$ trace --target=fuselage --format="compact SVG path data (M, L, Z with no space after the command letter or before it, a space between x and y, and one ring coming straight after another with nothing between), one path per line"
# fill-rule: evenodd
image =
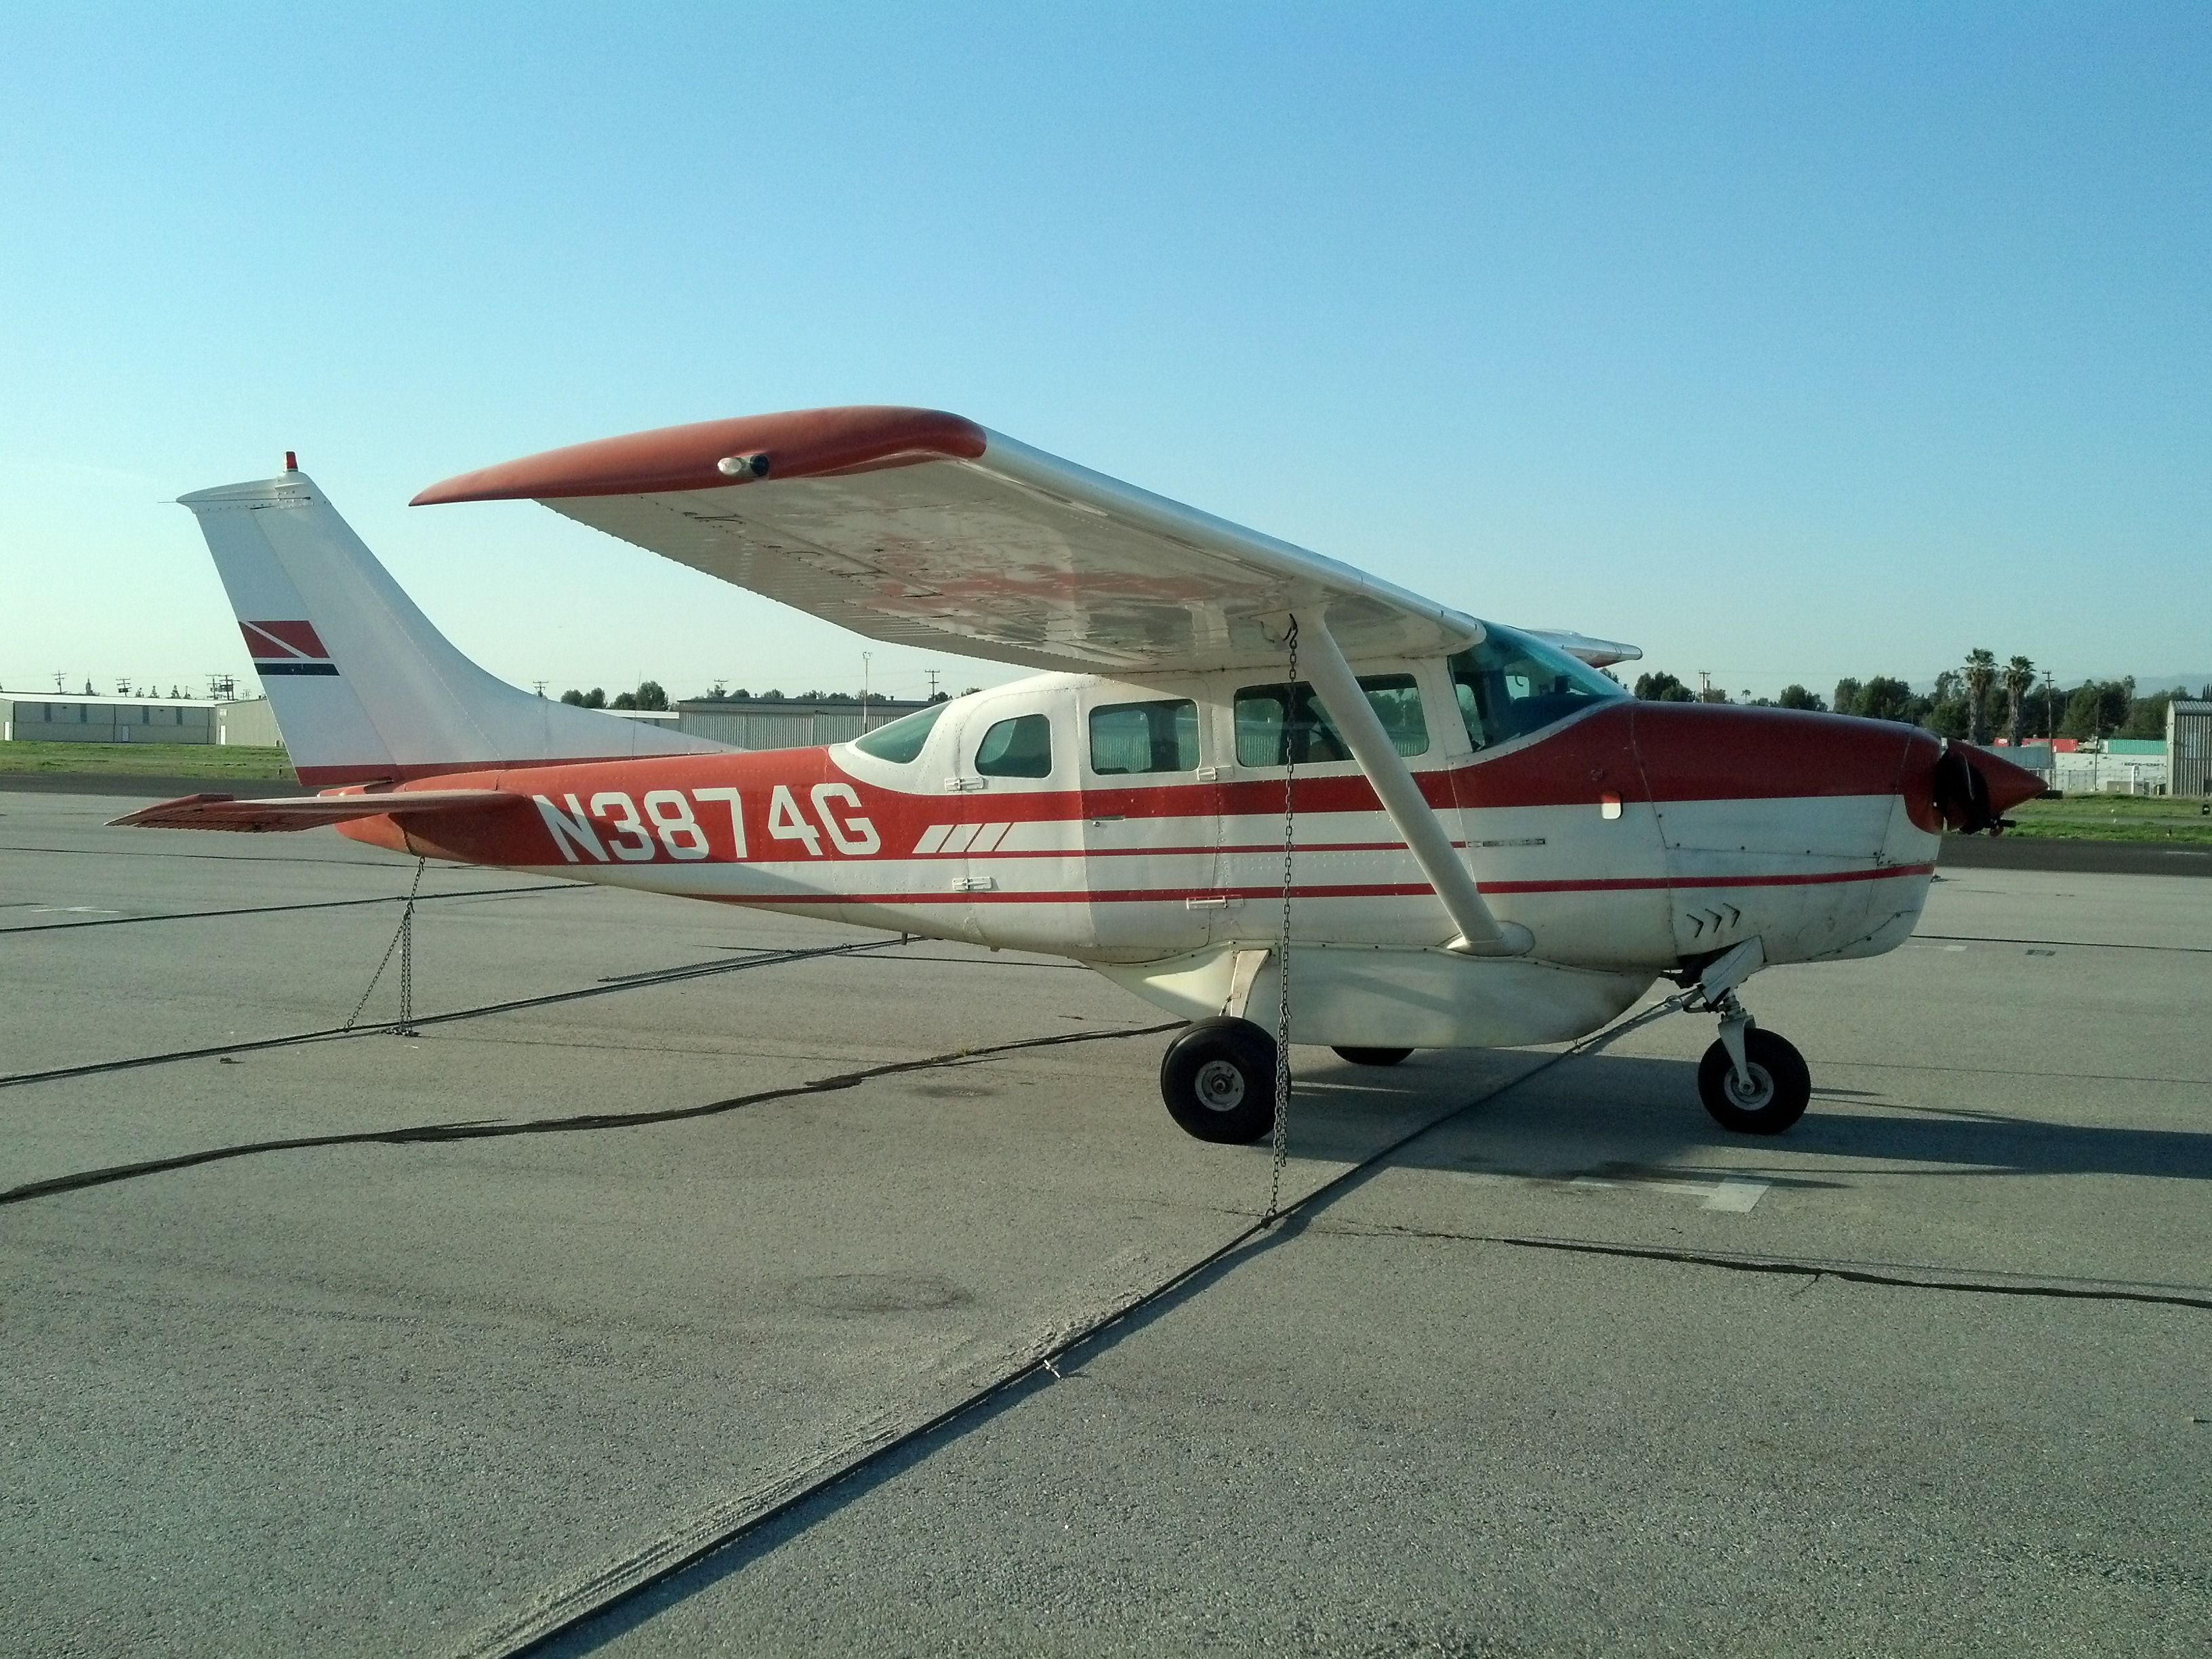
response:
M518 799L484 814L352 823L347 835L411 852L1078 959L1170 1008L1209 1005L1239 952L1273 947L1282 934L1286 836L1291 845L1289 938L1323 967L1310 986L1378 975L1372 1000L1467 1000L1519 974L1518 1013L1492 1020L1391 1015L1393 1031L1473 1042L1534 1041L1592 1028L1631 1003L1654 978L1756 938L1768 963L1876 955L1908 937L1926 896L1942 828L1933 782L1941 743L1905 726L1787 711L1579 697L1524 732L1497 720L1450 659L1357 663L1361 683L1500 921L1527 928L1534 946L1515 963L1431 964L1455 930L1357 765L1311 728L1287 687L1252 671L1131 681L1051 674L965 696L852 744L508 769L442 777L439 787L493 787ZM1347 1014L1358 1041L1375 1016Z

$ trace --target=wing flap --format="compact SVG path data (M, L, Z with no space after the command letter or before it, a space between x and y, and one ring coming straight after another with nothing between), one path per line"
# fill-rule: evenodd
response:
M411 817L419 814L475 810L523 798L502 790L459 789L336 794L263 799L242 799L224 793L196 794L149 806L112 820L108 826L252 832L301 830L377 816Z

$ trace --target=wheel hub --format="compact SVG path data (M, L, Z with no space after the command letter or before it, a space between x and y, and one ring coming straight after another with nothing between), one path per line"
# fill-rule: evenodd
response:
M1747 1063L1746 1068L1748 1073L1747 1084L1737 1079L1731 1069L1723 1085L1732 1103L1740 1109L1748 1111L1762 1109L1772 1100L1774 1094L1773 1080L1766 1070L1757 1063Z
M1194 1079L1195 1091L1200 1103L1212 1111L1224 1112L1234 1110L1243 1101L1247 1088L1241 1069L1225 1060L1210 1060L1199 1067Z

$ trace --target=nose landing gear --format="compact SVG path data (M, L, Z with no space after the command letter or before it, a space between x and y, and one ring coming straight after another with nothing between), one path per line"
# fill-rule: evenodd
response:
M1701 1058L1697 1078L1701 1101L1717 1123L1734 1133L1767 1135L1780 1134L1797 1123L1810 1099L1810 1074L1802 1054L1787 1041L1757 1026L1738 997L1737 988L1764 964L1763 945L1754 938L1691 968L1687 964L1675 982L1685 984L1684 992L1638 1018L1638 1021L1667 1009L1719 1014L1719 1036Z
M1810 1099L1809 1070L1799 1052L1784 1038L1756 1027L1731 988L1709 1004L1721 1013L1720 1034L1701 1059L1697 1077L1700 1097L1710 1115L1723 1127L1735 1133L1771 1135L1785 1132L1802 1117Z

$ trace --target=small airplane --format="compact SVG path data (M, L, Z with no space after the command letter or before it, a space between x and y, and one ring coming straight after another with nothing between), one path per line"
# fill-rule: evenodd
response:
M1206 1141L1250 1142L1274 1122L1276 1024L1351 1062L1391 1066L1415 1049L1510 1047L1581 1037L1628 1011L1662 976L1681 1009L1719 1017L1698 1073L1700 1096L1728 1129L1777 1133L1806 1108L1810 1079L1794 1047L1754 1024L1741 995L1767 966L1877 956L1911 933L1934 875L1942 830L1996 832L2040 781L2002 758L1895 723L1760 708L1638 702L1601 669L1642 654L1577 634L1515 629L1455 611L1334 561L1067 463L947 412L879 406L815 410L655 429L538 454L455 477L421 492L416 505L523 499L881 641L954 652L1042 671L1030 678L933 704L853 739L814 749L744 752L500 683L464 657L409 599L289 454L283 476L184 497L197 514L302 782L332 786L313 798L245 800L196 794L115 820L155 828L264 831L331 825L357 841L441 860L598 882L1073 959L1191 1024L1169 1045L1160 1076L1168 1110Z

